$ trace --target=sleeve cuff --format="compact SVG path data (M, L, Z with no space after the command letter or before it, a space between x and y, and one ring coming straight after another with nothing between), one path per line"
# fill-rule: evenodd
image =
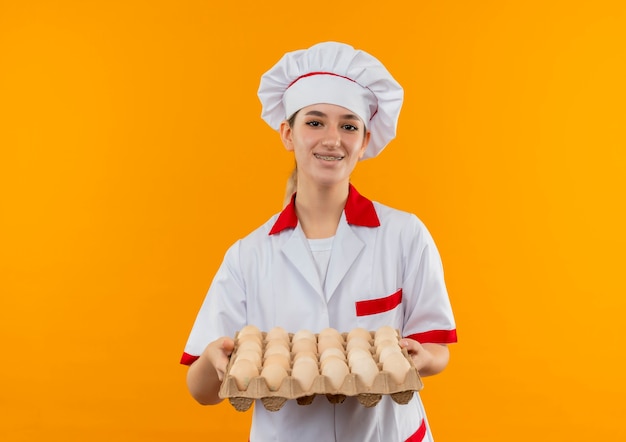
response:
M180 361L181 364L189 366L190 365L198 359L199 359L199 356L197 356L191 355L187 353L183 353L183 354Z
M451 330L434 330L413 334L404 337L415 340L421 343L428 343L449 344L457 342L457 336L456 329Z

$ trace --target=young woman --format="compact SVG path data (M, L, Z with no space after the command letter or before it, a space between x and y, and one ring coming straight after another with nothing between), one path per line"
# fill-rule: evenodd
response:
M233 336L248 323L267 331L278 325L290 332L306 329L316 333L330 326L343 333L358 327L374 330L386 325L402 331L404 345L422 376L437 374L446 367L450 355L446 344L456 342L456 328L443 277L441 260L429 232L416 216L366 199L350 184L350 175L360 159L375 157L394 137L404 90L375 57L342 43L328 42L303 50L288 53L262 77L259 93L266 122L279 132L284 147L295 155L295 191L283 211L230 247L213 281L193 327L181 362L189 366L187 382L192 396L202 404L219 404L218 390L234 345ZM337 405L318 399L306 407L289 400L278 412L269 412L261 405L255 406L250 441L339 441L429 441L433 440L419 394L415 394L409 404L399 405L386 396L374 407L366 408L352 397Z

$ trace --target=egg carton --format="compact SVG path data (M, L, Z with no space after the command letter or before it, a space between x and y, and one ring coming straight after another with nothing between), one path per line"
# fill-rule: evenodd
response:
M324 396L330 403L337 404L344 402L346 398L355 396L364 407L374 407L379 403L383 395L389 395L397 404L407 404L412 398L415 392L424 388L419 373L405 348L400 351L410 363L410 368L403 382L398 384L389 373L382 370L382 365L378 363L379 372L370 386L364 384L359 377L352 373L347 374L339 388L334 388L329 379L321 374L316 376L311 387L307 390L303 390L299 383L291 375L291 369L287 370L288 375L281 383L278 389L270 390L264 377L259 375L251 379L246 390L239 390L235 379L229 372L237 353L237 340L218 395L223 399L228 399L231 405L238 411L246 411L251 407L255 400L259 400L268 411L279 411L288 400L296 400L299 405L310 405L317 396ZM345 342L347 333L342 333Z

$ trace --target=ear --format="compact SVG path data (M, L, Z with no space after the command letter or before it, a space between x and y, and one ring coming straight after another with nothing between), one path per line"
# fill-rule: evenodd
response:
M363 143L360 149L358 158L360 159L358 160L362 159L363 156L369 143L371 135L371 131L367 131L365 136L363 140Z
M294 149L293 141L292 137L293 133L292 129L286 120L281 123L279 130L282 142L287 151L293 151Z

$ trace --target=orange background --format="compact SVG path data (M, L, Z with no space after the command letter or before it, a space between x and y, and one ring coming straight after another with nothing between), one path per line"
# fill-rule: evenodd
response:
M441 251L460 336L447 371L425 381L424 400L438 442L626 440L623 345L626 284L624 276L626 161L626 7L623 1L500 1L338 2L85 1L0 1L0 423L1 441L112 441L246 440L251 413L236 413L229 404L208 408L195 404L185 389L185 368L177 364L198 308L227 247L279 210L292 159L262 120L256 94L259 78L283 53L325 40L342 40L369 51L383 61L407 91L397 139L379 158L360 163L352 181L368 197L418 214L431 230Z

